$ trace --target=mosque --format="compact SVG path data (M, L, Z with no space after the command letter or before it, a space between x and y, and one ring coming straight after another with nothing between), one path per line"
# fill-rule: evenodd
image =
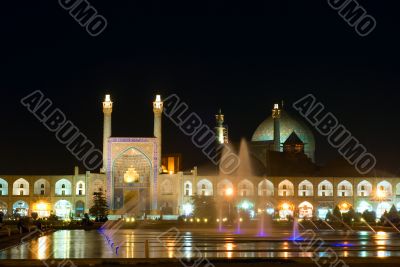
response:
M305 123L291 115L278 104L274 105L271 115L258 126L249 142L238 145L230 142L222 111L216 115L215 140L216 145L229 145L241 156L245 151L245 158L240 162L247 165L250 171L221 174L215 166L198 166L188 171L182 171L180 154L162 155L162 117L164 106L159 94L153 103L154 123L154 134L150 137L116 137L112 135L111 123L113 103L109 94L102 104L104 117L103 134L103 166L98 174L87 171L83 174L75 167L74 175L59 175L55 176L41 175L0 175L0 211L9 215L17 213L24 216L37 212L41 218L54 214L62 218L81 217L93 205L92 200L93 193L101 190L105 193L110 209L110 218L116 218L124 215L135 216L158 216L163 213L164 218L175 218L180 215L190 215L193 210L190 198L195 195L213 196L216 202L222 205L227 203L231 206L246 211L252 216L260 212L272 214L277 218L285 219L289 215L325 218L327 212L337 206L344 212L352 207L358 212L375 211L379 217L394 204L400 210L400 178L376 172L371 175L361 175L351 168L333 164L325 167L320 167L315 164L315 139L313 133Z

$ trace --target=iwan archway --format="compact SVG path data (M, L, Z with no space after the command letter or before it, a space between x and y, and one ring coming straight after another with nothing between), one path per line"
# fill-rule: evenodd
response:
M110 164L111 166L107 181L107 196L111 209L114 214L123 214L140 215L147 214L157 209L157 176L158 172L154 153L154 139L150 138L111 138ZM132 140L138 140L134 143Z

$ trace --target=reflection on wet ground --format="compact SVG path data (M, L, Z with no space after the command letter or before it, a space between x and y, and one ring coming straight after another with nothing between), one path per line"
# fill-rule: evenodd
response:
M240 235L232 232L221 232L210 230L183 230L176 234L165 234L158 238L165 231L159 230L136 230L119 230L114 233L104 233L110 237L108 242L104 235L96 231L72 230L62 230L18 246L0 251L0 259L43 259L54 258L58 259L91 258L145 258L145 240L149 241L149 258L166 258L181 257L192 258L201 253L203 257L216 258L225 258L242 257L246 258L263 257L279 257L283 258L300 257L313 257L316 250L317 256L329 256L326 254L336 252L339 257L381 257L400 256L400 234L379 232L375 234L371 232L318 232L316 236L312 236L312 233L304 233L294 241L290 232L273 232L261 237L251 232L243 231Z

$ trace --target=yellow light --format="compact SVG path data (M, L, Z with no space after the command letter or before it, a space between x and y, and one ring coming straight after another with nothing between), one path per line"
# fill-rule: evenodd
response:
M226 222L227 220L226 216L224 219L223 217L223 222Z
M359 219L362 221L360 222L365 222L364 218Z
M129 167L127 171L124 174L124 182L126 183L130 183L137 182L139 179L139 174L134 167Z
M208 221L208 219L206 218L204 218L204 222L207 223Z
M198 217L196 220L199 224L200 220Z
M105 97L105 102L110 102L111 100L110 101L110 96L108 93Z
M378 190L377 193L377 197L380 198L384 198L386 195L385 191L381 190Z
M185 217L184 222L187 222L187 219Z
M221 220L219 218L215 220L218 222Z
M191 217L190 222L193 222L193 218L192 219Z
M282 205L282 209L287 210L288 210L290 206L288 205L290 204L284 203Z
M241 218L239 218L239 221L242 222L244 220Z
M36 206L36 209L39 211L43 211L47 210L47 203L40 202L42 203L38 203Z
M126 218L126 222L130 222L130 218Z
M258 213L261 213L263 211L260 209L258 209Z
M225 193L226 193L227 196L229 196L233 195L233 189L231 188L227 188Z
M131 219L131 222L135 222L135 218L133 216Z
M347 210L348 208L348 204L347 203L343 203L341 206L343 210Z
M172 169L171 171L170 169L169 174L172 175L173 173Z

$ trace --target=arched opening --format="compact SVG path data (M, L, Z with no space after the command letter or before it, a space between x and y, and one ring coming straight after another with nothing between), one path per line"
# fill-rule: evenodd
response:
M50 204L42 201L39 201L41 202L34 203L32 209L32 211L37 213L39 218L48 217L50 216Z
M192 196L193 192L192 191L192 182L188 181L187 180L184 184L184 193L185 191L184 195L187 196Z
M38 179L34 184L34 195L46 195L50 194L50 183L45 179Z
M71 195L72 189L71 191L72 186L70 181L66 179L61 179L57 181L55 185L55 194L59 196L67 196Z
M71 215L72 208L72 204L69 201L65 200L61 200L57 202L56 202L54 206L56 216L61 218L62 219L68 219Z
M29 205L24 201L18 201L13 204L13 214L18 216L25 217L23 216L28 216L29 212Z
M264 179L258 185L258 195L261 196L266 196L264 197L273 196L274 194L274 187L271 181Z
M1 178L0 179L0 196L3 196L8 195L8 182L5 180Z
M298 195L299 196L305 197L309 196L313 196L313 185L310 181L306 180L304 180L299 184Z
M353 195L353 187L351 183L346 180L344 180L338 184L337 195L340 197L349 197Z
M361 201L358 205L356 211L357 209L357 212L361 213L361 214L367 210L368 211L372 211L373 209L372 205L370 204L366 201Z
M339 207L340 212L343 213L347 213L350 209L353 206L347 202L343 202L338 205Z
M371 195L372 191L372 184L369 182L365 180L362 180L357 186L357 195L361 197L367 197Z
M280 205L279 206L279 215L280 219L289 219L289 217L293 217L294 208L293 204L292 204L288 202L285 202Z
M205 196L212 196L213 194L213 186L211 182L207 179L201 179L197 184L197 194Z
M252 184L249 180L245 179L238 183L239 196L245 197L249 196L253 196L254 194L254 189L253 182Z
M86 191L85 193L85 182L82 181L78 181L76 185L76 195L81 196L81 195L85 195Z
M107 185L111 191L111 209L117 210L125 208L129 209L131 214L141 214L150 208L150 185L158 186L157 187L156 191L167 194L167 190L163 192L163 188L170 186L166 184L162 184L163 177L160 176L160 180L156 183L152 183L153 176L152 178L153 169L152 162L146 154L140 150L140 148L131 146L118 155L113 162L111 184ZM170 189L168 193L172 193Z
M318 196L333 196L333 187L332 183L327 180L323 180L318 186Z
M294 188L293 183L292 183L288 180L283 180L278 186L278 195L281 196L287 197L288 196L294 196Z
M313 216L313 205L310 203L306 201L304 202L303 202L298 206L299 210L299 218L312 218Z
M18 178L13 184L13 195L20 195L22 196L29 195L29 185L28 181L22 178Z
M380 181L382 182L378 183L377 188L376 196L378 200L383 200L387 198L392 196L392 186L389 182L385 181Z
M231 195L233 191L233 186L232 182L227 179L225 179L221 181L217 184L217 187L218 195L221 196Z
M84 214L84 202L82 201L77 201L75 205L75 216L78 217L82 217Z

